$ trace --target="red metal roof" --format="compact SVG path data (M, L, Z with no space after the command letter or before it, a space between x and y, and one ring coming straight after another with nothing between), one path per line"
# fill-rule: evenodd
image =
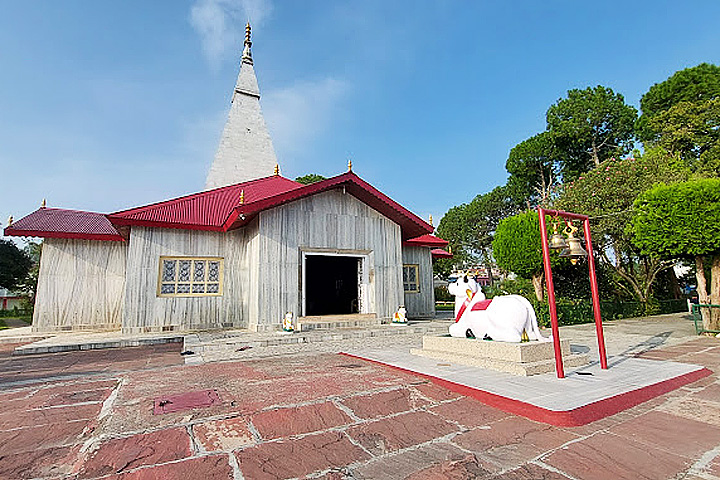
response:
M431 250L431 254L433 258L452 258L453 256L452 254L447 251L443 249L438 248L436 249Z
M133 225L172 228L226 231L225 224L231 214L240 203L241 193L245 204L254 202L302 187L299 183L278 175L272 176L210 190L144 206L118 212L108 215L114 225Z
M426 234L405 241L406 245L416 246L435 247L441 248L446 246L450 243L445 240L435 236L431 234Z
M405 239L433 232L433 227L419 217L397 203L352 172L348 172L343 174L273 196L251 202L246 201L244 205L238 207L228 220L227 229L235 228L248 223L253 216L261 211L332 189L343 188L345 192L354 196L366 204L400 225L402 230L402 237ZM441 245L447 245L447 241Z
M10 236L27 236L51 238L70 238L100 240L120 241L125 240L103 214L93 212L50 208L40 208L40 209L17 221L5 229L4 234Z
M259 212L326 191L342 188L344 192L350 194L401 226L402 238L407 240L406 244L434 247L444 247L448 242L430 235L434 228L420 218L391 199L352 172L347 173L308 185L303 185L278 175L210 190L106 215L96 213L54 209L42 209L18 221L6 230L7 235L17 235L108 240L122 240L117 228L133 225L155 227L218 231L226 231L246 225Z

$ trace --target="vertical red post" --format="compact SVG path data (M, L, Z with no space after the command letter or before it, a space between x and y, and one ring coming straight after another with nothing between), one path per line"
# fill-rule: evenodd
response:
M543 260L545 276L547 285L549 309L550 309L552 335L555 353L556 373L558 378L564 378L564 369L559 335L558 320L556 308L554 287L550 262L549 248L545 215L545 210L538 206L538 212L540 225Z
M591 237L589 219L585 219L583 223L584 225L584 231L589 268L593 308L599 352L600 364L602 369L608 369L600 308L599 291L597 281Z

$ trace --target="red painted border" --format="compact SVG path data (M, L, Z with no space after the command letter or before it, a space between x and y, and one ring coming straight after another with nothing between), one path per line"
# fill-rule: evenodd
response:
M656 397L713 374L711 370L704 368L660 382L607 398L567 411L556 411L537 406L515 399L488 392L430 375L416 372L397 366L351 354L341 352L342 355L382 365L428 379L437 384L457 393L474 398L485 404L510 413L555 426L570 427L581 426L615 414L645 402Z

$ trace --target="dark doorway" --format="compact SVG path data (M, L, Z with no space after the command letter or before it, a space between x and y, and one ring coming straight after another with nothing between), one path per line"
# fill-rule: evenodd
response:
M358 271L360 259L356 257L316 255L307 255L305 259L305 284L306 316L319 315L328 315L351 314L359 312L358 280Z

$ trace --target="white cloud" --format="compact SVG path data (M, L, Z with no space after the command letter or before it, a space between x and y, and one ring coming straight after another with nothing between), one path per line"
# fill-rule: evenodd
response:
M302 151L308 148L309 144L335 120L341 103L349 90L350 86L346 81L331 77L327 77L316 81L304 81L282 89L266 92L262 98L262 108L272 136L274 145L278 153L294 153Z
M202 43L202 47L206 57L212 67L217 68L220 62L229 51L238 47L244 34L245 22L249 20L254 27L259 27L272 11L272 5L271 0L196 0L190 10L190 23L199 35Z

